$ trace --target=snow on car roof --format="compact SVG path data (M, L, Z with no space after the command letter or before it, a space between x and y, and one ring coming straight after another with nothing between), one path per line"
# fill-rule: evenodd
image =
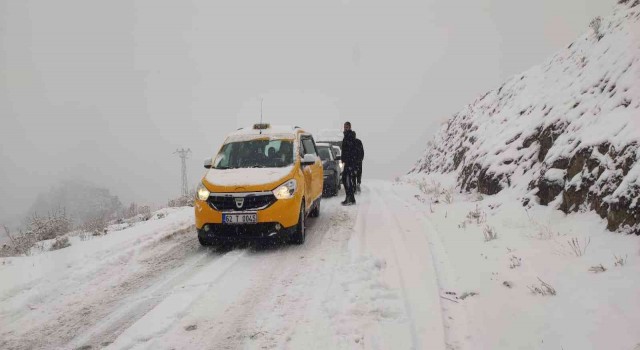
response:
M325 143L319 142L321 143L316 143L316 146L325 147L333 147L330 144L326 143Z
M266 128L262 129L256 129L253 125L242 128L227 135L227 140L231 140L236 141L253 139L259 137L281 139L281 138L290 139L295 139L296 132L304 130L296 126L270 125Z
M343 141L344 136L342 131L337 129L324 129L319 132L318 135L317 139L324 142L338 142Z

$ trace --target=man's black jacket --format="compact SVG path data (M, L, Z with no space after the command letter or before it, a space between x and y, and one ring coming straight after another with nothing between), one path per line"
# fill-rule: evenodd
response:
M344 138L342 144L342 160L346 166L354 166L358 163L359 159L359 154L355 134L353 131L349 130L344 132Z

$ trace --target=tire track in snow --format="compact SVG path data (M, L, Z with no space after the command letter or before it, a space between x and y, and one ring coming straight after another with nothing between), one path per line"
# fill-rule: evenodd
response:
M252 329L252 320L257 318L261 305L269 304L275 299L281 286L286 287L304 271L305 263L311 252L322 252L328 228L332 225L331 215L327 215L326 211L322 211L319 218L308 220L307 242L301 246L282 244L253 246L242 251L242 257L225 269L223 273L209 271L204 269L184 284L185 290L180 286L169 296L130 327L111 346L116 349L133 347L146 348L171 347L173 334L178 333L179 342L172 346L179 348L239 348L248 340L261 338ZM185 334L184 327L194 325L192 330ZM215 274L217 278L210 278Z
M211 249L205 248L197 248L197 254L191 257L178 267L168 271L164 269L153 274L159 276L155 283L139 289L133 289L128 296L121 299L116 306L88 329L84 330L65 347L74 348L92 345L97 346L111 343L130 326L159 304L172 293L174 287L185 281L203 269L219 262L229 254L219 255ZM163 254L150 259L152 263L167 256ZM191 236L192 245L198 245L195 236Z
M361 255L363 251L366 251L367 245L367 231L371 208L371 203L366 199L370 199L371 195L371 191L366 185L362 185L362 191L357 203L358 209L355 219L355 223L352 229L356 232L356 237L350 241L350 247L352 258L352 260Z
M216 333L212 340L215 344L214 348L229 349L243 347L249 342L261 343L260 348L272 348L278 343L282 344L286 343L285 335L292 331L288 329L279 329L277 333L256 331L251 321L257 319L257 313L261 311L265 305L277 305L286 306L279 310L288 321L289 325L296 324L295 320L303 316L298 312L302 301L293 296L294 301L289 293L281 294L282 288L290 290L296 281L307 272L308 262L316 254L322 254L329 243L326 236L331 230L335 213L335 205L327 206L323 204L323 208L330 209L321 212L319 217L307 221L307 240L303 246L280 246L275 252L267 250L256 251L251 256L260 259L257 263L264 268L260 274L260 278L252 283L248 291L232 305L226 309L233 314L225 314L225 327Z
M247 254L247 250L237 250L229 252L210 262L202 264L196 269L184 276L178 276L177 281L168 281L169 287L159 285L159 289L163 291L162 295L150 309L133 320L119 335L111 345L113 349L150 348L156 348L148 343L161 335L183 316L185 311L205 292L210 288L217 286L220 282L234 266L243 261Z
M189 236L193 229L187 228L172 232L159 244L155 245L164 255L165 259L147 262L141 261L136 264L132 263L138 258L136 246L120 254L115 256L117 263L110 259L97 269L95 275L88 279L83 278L70 285L63 283L47 289L46 299L41 301L42 307L30 311L37 314L29 316L37 321L18 330L2 334L1 347L11 349L40 349L59 348L89 328L97 321L108 315L128 295L148 285L163 272L175 268L187 257L197 250L195 238ZM146 246L140 247L143 252Z
M430 311L421 301L428 297L437 298L437 290L433 290L424 284L430 282L424 278L429 275L420 270L416 271L411 267L419 267L420 261L411 261L411 251L416 249L416 245L408 247L404 238L404 229L396 217L397 208L392 207L387 203L388 196L384 196L380 188L374 188L372 199L381 209L382 216L386 218L385 223L393 225L389 228L388 235L391 241L391 249L396 268L396 272L406 312L410 320L412 343L412 348L444 349L444 330L441 322L434 324L429 319ZM421 289L424 295L417 295L417 289ZM428 266L423 266L423 270ZM402 242L397 241L401 238Z
M439 237L439 233L427 217L414 208L424 204L416 200L414 203L410 203L406 198L402 196L392 187L390 191L394 196L395 200L406 205L406 207L415 212L417 220L422 222L424 228L423 232L430 248L430 254L435 271L440 295L453 290L457 290L455 283L457 278L453 269L449 261L448 254L445 247ZM439 302L441 306L445 337L448 348L453 349L470 349L471 345L469 341L468 322L467 312L464 306L459 304L453 305L446 304L447 301L440 299Z

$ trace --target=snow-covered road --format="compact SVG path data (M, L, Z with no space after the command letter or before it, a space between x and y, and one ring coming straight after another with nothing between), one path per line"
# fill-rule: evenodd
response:
M355 207L341 207L339 197L323 199L321 217L308 220L307 242L303 246L281 245L265 247L244 247L225 252L199 246L196 239L191 208L169 211L165 217L85 242L74 242L73 247L28 258L15 258L0 268L0 277L15 282L0 289L0 347L11 349L51 348L175 349L264 348L406 348L439 349L465 347L466 324L463 310L442 297L453 280L446 255L426 216L416 206L415 187L379 181L366 183Z
M193 208L167 208L155 213L150 220L127 227L112 226L109 234L82 241L74 235L70 247L29 256L0 258L0 349L260 349L264 348L317 349L640 349L638 326L640 275L637 237L607 232L606 222L591 212L569 216L542 205L524 209L512 192L488 197L454 192L455 176L434 176L430 178L408 177L398 182L366 181L356 206L341 207L341 197L323 199L321 217L308 220L307 242L301 246L283 244L263 247L238 247L227 252L200 246L195 236ZM534 292L543 280L555 288L552 294ZM583 244L581 256L569 250L571 242ZM485 237L489 228L498 233L494 240ZM593 273L593 266L600 266L605 272Z

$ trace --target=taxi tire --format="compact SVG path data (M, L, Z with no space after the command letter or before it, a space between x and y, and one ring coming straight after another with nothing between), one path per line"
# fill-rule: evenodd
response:
M309 214L310 217L315 218L319 217L320 213L320 210L321 198L319 198L316 205L311 211Z
M299 219L298 224L297 224L292 238L290 242L297 245L301 245L305 242L306 236L306 231L305 222L306 218L305 209L305 204L304 199L301 205Z
M212 246L213 244L209 240L203 239L199 234L198 236L198 240L201 246Z

